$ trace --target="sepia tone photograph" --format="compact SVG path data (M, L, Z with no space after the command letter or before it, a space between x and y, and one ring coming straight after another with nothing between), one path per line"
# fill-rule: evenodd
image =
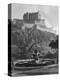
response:
M25 4L20 4L15 3L11 4L8 4L8 75L11 76L17 77L20 76L38 75L58 74L59 72L59 44L58 46L59 42L59 23L58 19L59 15L58 17L59 7L57 6L45 5L41 5Z

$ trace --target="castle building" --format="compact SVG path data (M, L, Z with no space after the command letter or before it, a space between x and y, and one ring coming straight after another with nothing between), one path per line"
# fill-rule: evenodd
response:
M31 23L41 25L43 25L41 26L45 25L45 19L41 18L41 16L39 12L29 13L28 12L23 15L23 19L25 23Z
M25 13L23 16L23 20L25 21L29 21L27 22L32 21L38 20L38 12L32 13L27 13L29 12Z

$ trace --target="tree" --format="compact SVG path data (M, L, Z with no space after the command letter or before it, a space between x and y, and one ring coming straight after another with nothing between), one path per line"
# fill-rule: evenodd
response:
M53 39L49 45L52 49L53 48L58 49L58 35L56 41L53 41Z

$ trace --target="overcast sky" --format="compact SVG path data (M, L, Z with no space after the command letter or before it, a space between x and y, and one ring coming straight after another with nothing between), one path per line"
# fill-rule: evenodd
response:
M22 19L23 18L23 14L27 12L33 12L40 11L40 14L46 19L46 23L48 26L49 29L50 27L58 33L58 25L59 27L58 20L58 7L56 6L49 6L45 5L47 6L43 5L38 5L24 4L12 4L12 19L18 18L16 19Z

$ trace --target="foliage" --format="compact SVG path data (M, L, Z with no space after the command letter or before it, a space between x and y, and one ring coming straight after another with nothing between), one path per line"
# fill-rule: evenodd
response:
M50 43L50 42L53 37L54 40L56 37L56 35L52 33L46 32L39 30L36 28L38 26L34 24L35 25L31 27L33 28L29 28L25 27L23 30L22 27L24 27L24 25L20 26L22 25L19 26L18 24L13 24L13 21L12 23L11 30L12 28L11 35L11 46L14 45L18 47L18 52L15 52L15 49L14 52L11 54L14 54L13 58L15 56L16 58L16 56L20 58L20 59L23 58L31 58L32 52L31 53L32 49L33 48L35 47L33 46L38 44L39 47L40 45L40 52L44 55L45 54L45 51L47 51L46 53L48 53L48 49L47 47L50 47L51 47L52 42ZM50 46L49 46L49 42L50 44ZM21 27L22 28L20 28L20 27ZM37 46L37 48L38 48L38 47ZM43 54L43 53L44 53L44 54Z

